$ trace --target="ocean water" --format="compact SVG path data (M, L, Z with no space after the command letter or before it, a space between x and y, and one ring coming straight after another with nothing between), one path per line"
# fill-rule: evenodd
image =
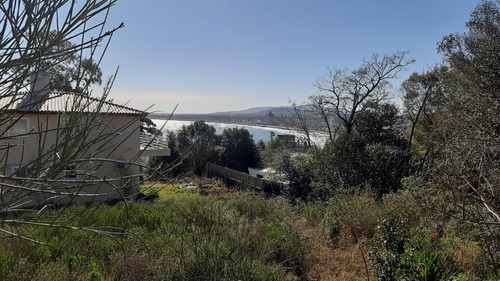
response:
M248 130L253 137L254 141L257 142L261 140L265 142L269 142L271 132L274 132L275 135L292 134L298 135L298 133L285 129L270 127L255 126L236 124L215 123L211 122L206 122L216 128L216 133L220 134L227 128L244 128ZM181 121L173 120L151 119L156 125L158 129L163 127L163 131L172 131L176 132L180 130L184 125L190 125L194 121ZM313 141L318 145L322 146L326 140L326 135L318 134L313 137Z
M270 140L270 133L273 132L277 135L286 134L290 134L290 130L275 128L243 125L239 124L232 124L218 123L206 122L210 125L214 126L217 134L221 134L227 128L244 128L248 130L253 137L254 141L257 142L260 140L267 142ZM172 131L176 132L180 130L184 125L186 126L192 124L194 121L185 121L169 120L153 119L153 122L156 124L157 128L161 128L165 124L162 131Z

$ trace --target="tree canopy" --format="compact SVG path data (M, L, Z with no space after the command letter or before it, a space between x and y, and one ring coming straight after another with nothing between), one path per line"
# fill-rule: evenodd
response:
M183 126L177 135L177 141L180 153L189 158L190 165L193 171L196 175L200 175L204 174L206 162L216 160L216 146L218 142L218 139L215 128L204 121L200 120L193 123L187 126Z
M243 172L248 172L248 168L258 166L260 161L259 152L251 135L247 129L241 128L226 128L220 136L220 144L221 148L220 163L230 168Z
M369 60L365 60L359 68L351 71L344 69L329 69L328 74L316 81L315 85L319 92L322 102L321 104L326 104L343 125L347 134L351 133L355 124L358 112L365 110L366 104L386 101L391 96L387 89L390 85L390 80L396 77L398 73L404 69L407 65L413 63L413 60L407 58L408 52L398 52L391 55L384 55L374 54Z

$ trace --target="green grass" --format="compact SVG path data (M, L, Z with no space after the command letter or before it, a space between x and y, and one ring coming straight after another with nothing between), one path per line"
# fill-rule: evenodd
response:
M306 248L291 224L288 207L256 196L228 195L222 200L212 196L199 196L189 192L181 193L171 187L160 190L161 201L153 204L135 203L120 203L114 206L98 205L88 207L79 206L43 212L39 220L50 221L57 217L56 222L78 227L90 227L100 231L127 228L134 234L120 233L110 236L88 231L78 231L53 227L28 227L18 231L47 244L42 245L14 238L4 239L0 245L0 280L142 280L148 278L152 280L283 280L290 276L302 276L306 267Z
M1 227L45 243L39 244L16 238L3 238L0 244L0 281L5 280L298 280L368 280L365 266L371 266L371 280L382 272L401 272L419 279L423 269L429 277L433 274L435 280L445 280L453 273L460 280L496 279L489 266L485 248L471 231L462 231L460 221L443 217L417 204L414 193L407 192L395 193L380 200L368 191L340 193L328 203L321 202L292 205L282 198L267 199L257 194L227 192L216 183L196 189L180 189L176 186L160 185L144 186L142 190L145 194L157 193L160 197L154 202L122 202L113 206L106 205L78 206L43 211L37 215L38 221L86 229L77 230L55 227L1 225ZM399 228L382 226L397 218L405 218ZM414 248L401 250L387 241L399 241ZM390 253L396 253L401 257L392 262ZM24 219L35 219L34 215L20 217Z
M199 188L190 189L184 188L179 188L179 184L164 184L156 183L158 184L144 185L141 186L141 191L146 195L154 194L158 194L160 199L166 199L179 196L198 194Z

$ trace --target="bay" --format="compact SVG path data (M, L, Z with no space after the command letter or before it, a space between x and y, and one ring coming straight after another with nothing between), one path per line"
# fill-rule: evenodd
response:
M248 130L253 137L254 141L257 142L262 139L265 142L269 142L271 132L274 132L275 135L291 134L289 130L278 128L271 127L249 126L250 125L232 124L207 122L207 124L214 126L216 130L216 134L221 134L227 128L243 128ZM187 126L193 123L195 121L162 120L160 119L153 119L153 122L156 124L157 128L161 128L165 124L162 131L169 131L178 132L183 126Z
M227 128L243 128L248 130L256 143L261 140L265 142L269 142L271 138L271 132L274 132L275 135L287 135L291 134L299 136L299 133L287 129L281 128L272 127L256 126L237 124L229 124L223 123L207 122L207 124L214 126L216 130L216 134L221 134ZM157 128L163 128L162 130L165 132L170 131L177 132L181 130L182 126L187 126L193 123L194 121L163 120L163 119L151 119L156 124ZM322 147L325 143L327 138L325 134L315 133L312 138L313 142Z

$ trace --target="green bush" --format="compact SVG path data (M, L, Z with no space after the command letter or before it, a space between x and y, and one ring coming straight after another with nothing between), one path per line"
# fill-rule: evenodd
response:
M348 231L351 236L358 241L367 238L371 238L375 234L377 226L384 216L383 205L377 202L377 195L369 190L354 190L356 191L340 193L329 202L329 211L331 215L340 218L342 228Z
M4 253L0 252L0 281L9 280L11 280L12 274L13 258L13 254L11 253Z
M289 154L284 154L280 156L278 163L278 170L284 173L288 182L283 191L283 194L292 201L299 200L308 201L311 194L312 188L311 184L314 178L314 166L312 163L312 158L307 156L301 155L292 158Z
M262 248L259 249L260 255L266 261L270 263L280 264L286 268L293 271L297 276L301 276L304 272L305 256L306 254L304 245L301 243L299 235L295 231L291 231L291 226L285 223L278 224L272 223L266 223L260 225L257 229L257 234L264 239L262 239Z
M65 280L69 279L88 280L110 280L118 276L136 276L153 280L284 280L289 275L302 276L306 270L306 252L304 243L291 223L294 213L293 208L284 200L268 200L255 195L231 195L221 199L211 196L186 196L172 197L154 204L123 202L116 205L75 206L62 209L44 211L41 216L47 218L59 217L54 224L63 223L76 227L84 226L99 231L117 231L113 227L126 227L135 235L104 235L89 231L78 231L54 227L27 227L25 231L48 245L34 244L24 240L13 239L11 243L2 247L0 251L0 273L4 276L18 275L27 280ZM136 263L117 258L131 255L141 257L147 253L148 257L142 259ZM11 249L16 255L11 254L7 249Z
M34 253L34 256L37 262L41 264L43 264L49 262L51 258L52 254L50 248L45 245L42 245L38 246Z
M405 253L412 251L413 244L409 237L409 230L405 225L405 220L397 218L389 218L383 220L379 226L377 235L369 241L369 246L370 250L369 254L375 268L376 274L379 280L387 281L398 280L401 274L402 266L404 263Z
M70 279L67 277L71 275L66 265L60 262L52 262L38 267L37 273L35 278L32 279L37 280L41 280L60 281L64 281ZM22 280L22 278L18 279Z
M324 211L324 207L323 210L319 210L318 206L316 205L304 205L301 209L302 214L307 220L315 225L317 225L322 222L323 218L322 214L321 216L322 211Z
M321 222L326 228L330 238L331 239L333 240L337 238L341 231L341 218L335 215L335 214L332 210L328 210L330 211L327 211Z
M425 281L450 280L455 272L455 265L453 260L447 253L440 240L438 234L428 229L413 229L409 227L408 220L399 216L385 218L379 226L377 235L369 241L369 246L370 250L369 254L374 266L378 280L420 280Z

